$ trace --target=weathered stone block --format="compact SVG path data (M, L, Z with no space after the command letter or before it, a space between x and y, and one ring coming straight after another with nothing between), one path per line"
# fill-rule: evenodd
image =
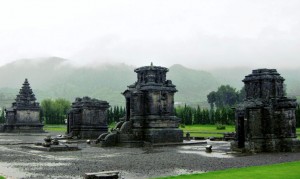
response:
M283 84L284 80L275 69L259 69L257 70L253 70L253 73L245 77L243 81L245 83L246 97L243 103L239 104L236 109L236 134L237 132L236 144L232 144L232 148L238 147L243 148L247 151L258 152L269 152L292 151L300 150L298 146L298 141L296 138L296 124L295 109L297 105L296 100L284 96Z
M85 97L81 98L76 98L75 102L72 103L72 107L71 109L68 113L67 126L67 133L68 133L73 136L77 136L78 138L87 139L94 139L98 138L101 134L106 133L108 132L107 119L107 109L109 108L109 104L105 101L98 100L96 99L92 99L88 97Z

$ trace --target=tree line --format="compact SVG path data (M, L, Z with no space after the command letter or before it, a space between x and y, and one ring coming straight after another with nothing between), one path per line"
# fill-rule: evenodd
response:
M107 111L107 120L108 124L111 124L115 122L115 123L120 121L120 118L124 117L126 112L124 107L120 106L113 106L115 107L110 107Z
M201 109L200 105L196 107L196 108L189 106L186 105L182 106L177 106L175 109L175 115L180 118L181 118L181 124L189 125L198 124L234 124L234 119L235 121L234 114L234 110L230 107L226 106L228 107L217 108L216 110L212 109Z
M65 99L60 98L58 99L46 99L41 102L40 119L46 124L65 124L65 119L67 119L67 114L68 112L71 108L71 102ZM125 115L125 108L120 106L113 106L115 107L110 107L107 111L107 120L108 124L110 124L114 122L119 122L120 118L124 117Z
M65 120L67 117L67 113L70 108L71 108L71 104L70 101L67 100L62 98L57 98L59 99L46 99L42 100L41 104L40 117L41 121L42 121L46 124L65 124Z

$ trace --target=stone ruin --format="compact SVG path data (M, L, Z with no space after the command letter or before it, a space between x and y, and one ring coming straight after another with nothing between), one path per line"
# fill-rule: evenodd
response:
M40 107L38 102L36 102L36 99L34 94L27 79L25 79L25 81L17 96L15 100L16 101L12 103L12 107L10 108L5 109L6 115L6 121L4 125L2 127L4 132L44 132L43 129L43 125L40 120Z
M295 111L297 104L296 99L289 98L285 97L284 84L284 78L274 69L259 69L257 70L253 70L252 74L246 76L244 80L246 95L246 99L236 107L235 115L236 117L236 141L232 143L232 147L234 150L239 149L249 152L266 152L289 151L295 151L300 150L300 141L296 139L296 124Z
M128 89L123 92L126 102L126 116L118 123L112 132L100 135L96 142L100 142L102 146L123 145L142 145L146 142L155 143L175 143L183 141L183 131L178 128L179 126L180 119L175 116L174 109L174 95L177 91L171 80L166 79L167 68L155 66L151 65L138 68L134 70L137 74L137 82L128 86Z
M96 99L92 99L88 97L84 97L82 98L76 98L75 102L73 102L70 111L68 112L67 125L67 131L68 135L72 137L76 136L77 138L86 139L95 139L100 135L103 133L107 133L108 131L107 118L107 110L109 107L109 103L105 101L103 101Z

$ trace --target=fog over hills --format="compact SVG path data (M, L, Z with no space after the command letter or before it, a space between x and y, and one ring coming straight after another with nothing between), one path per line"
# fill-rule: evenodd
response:
M88 66L75 66L70 64L68 60L56 57L52 57L41 59L24 59L13 62L0 67L0 106L10 106L12 101L16 96L23 83L25 78L28 78L30 84L39 102L46 98L65 98L73 102L76 97L88 96L108 101L112 105L124 105L124 99L121 94L128 86L136 81L136 74L133 70L138 67L122 64L112 64ZM244 68L222 69L207 71L187 68L178 64L170 66L166 78L172 80L177 87L178 91L175 96L175 101L180 104L186 103L193 105L199 104L204 107L207 106L206 99L206 95L210 92L217 89L217 87L223 84L228 84L234 87L238 90L243 86L242 80L244 76L250 74L252 69ZM278 70L286 80L288 93L295 96L300 96L300 87L299 70L282 70Z

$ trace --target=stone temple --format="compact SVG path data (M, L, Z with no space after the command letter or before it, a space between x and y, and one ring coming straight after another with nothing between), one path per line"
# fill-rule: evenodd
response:
M12 107L10 108L5 109L6 115L6 122L3 127L4 132L44 132L43 129L43 125L40 120L40 107L38 102L36 102L36 99L34 94L27 79L25 79L25 81L17 96L15 100L16 101L12 103Z
M68 118L67 133L71 136L75 136L79 138L88 139L95 139L100 135L103 133L107 133L108 131L107 118L107 110L109 106L108 102L99 100L97 99L92 99L88 97L84 97L82 98L76 98L75 102L72 103L72 107L68 113Z
M256 70L253 70L252 74L246 76L244 80L246 95L246 100L237 106L235 114L236 118L236 131L237 135L236 141L232 143L232 149L243 149L248 152L266 152L289 151L295 151L300 150L300 141L296 139L296 124L295 111L297 104L295 99L285 97L284 84L284 78L274 69L260 69Z
M122 93L124 95L126 103L126 115L123 119L123 121L118 123L115 130L113 132L101 135L98 139L104 146L108 145L125 144L138 142L165 143L175 143L183 141L183 132L178 128L179 126L180 119L175 116L174 111L174 95L177 91L171 80L166 79L167 68L155 66L151 65L138 68L134 70L137 74L137 82L127 87L129 88Z

